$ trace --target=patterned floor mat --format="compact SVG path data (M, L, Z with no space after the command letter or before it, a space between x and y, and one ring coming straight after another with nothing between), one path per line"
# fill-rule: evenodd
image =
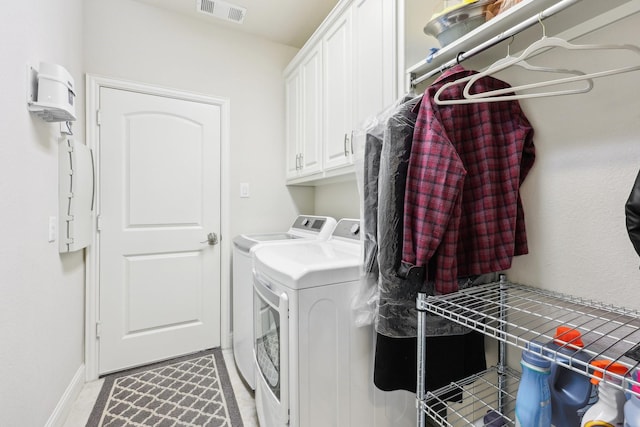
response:
M86 427L145 427L149 426L168 427L243 427L242 422L220 349L214 349L171 360L106 376L103 387Z

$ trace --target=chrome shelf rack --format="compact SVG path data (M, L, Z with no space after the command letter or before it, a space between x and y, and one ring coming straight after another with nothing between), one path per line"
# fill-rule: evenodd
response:
M498 366L495 370L500 381L495 382L498 392L497 400L488 400L484 394L464 393L471 403L462 407L473 406L476 416L486 413L477 405L484 405L487 410L493 409L503 414L507 420L515 422L512 414L517 390L517 378L506 366L506 345L529 350L556 364L593 378L595 370L604 371L589 364L590 361L602 359L623 364L631 372L640 366L640 312L538 288L508 282L505 276L501 276L501 281L466 289L443 296L428 296L420 293L417 300L418 318L418 336L423 336L427 312L434 313L498 340L500 344ZM443 417L442 404L451 391L449 387L432 392L424 392L425 352L426 341L422 338L418 343L418 426L424 426L425 413L445 426L470 425L466 409L462 414L455 409L455 405L448 406L448 418ZM543 350L543 345L553 341L558 326L567 326L580 332L584 346L580 352L589 356L589 361L582 360L565 353L560 358L557 351ZM473 389L478 382L487 382L484 375L463 381L462 385L452 384L450 387ZM608 376L617 377L625 390L637 382L629 377L606 372Z
M508 368L493 367L483 372L468 378L462 381L453 383L434 392L427 392L424 399L419 405L421 410L441 426L454 427L470 426L480 414L484 415L487 411L493 410L501 414L508 425L515 425L515 401L520 377L519 373ZM459 403L451 403L452 400L459 401Z

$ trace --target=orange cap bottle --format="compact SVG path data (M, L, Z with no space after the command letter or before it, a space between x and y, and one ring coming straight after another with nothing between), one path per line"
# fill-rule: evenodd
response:
M596 360L589 363L593 366L596 367L605 371L605 372L598 370L594 370L594 375L596 378L591 378L591 383L597 385L602 379L604 374L610 372L619 375L623 376L627 374L628 368L623 365L619 363L608 360ZM614 383L621 383L621 381L614 379Z

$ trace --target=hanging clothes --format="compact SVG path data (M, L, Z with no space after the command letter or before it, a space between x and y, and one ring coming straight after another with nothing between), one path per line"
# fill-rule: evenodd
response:
M402 292L405 292L404 280L398 279L396 272L401 260L401 248L404 193L410 148L417 114L413 110L418 101L416 97L408 94L374 117L369 118L360 129L354 132L356 163L356 171L361 199L361 229L364 251L363 273L360 289L354 300L352 307L356 313L356 321L359 326L378 322L381 295L384 302L389 288L386 284L390 283ZM383 303L382 311L387 310Z
M364 163L364 181L366 184L363 191L364 201L364 206L362 222L362 226L364 233L363 243L364 247L364 273L376 284L379 275L378 254L379 249L378 244L378 202L380 165L383 140L384 122L376 121L370 125L365 134Z
M458 290L458 278L500 271L510 268L513 256L528 253L523 210L519 190L534 161L533 129L517 101L450 105L438 105L432 100L436 92L443 84L477 73L458 65L448 70L425 91L418 115L411 152L404 206L403 254L399 274L403 277L427 277L433 280L435 294L445 294ZM487 75L476 83L478 90L485 91L509 88L508 84ZM441 99L461 98L464 85L452 85L441 95Z
M509 102L440 106L435 104L433 97L442 84L475 73L457 65L446 72L429 87L414 111L418 113L411 145L404 198L402 231L402 259L395 277L404 288L388 287L393 291L380 295L381 312L377 326L376 355L374 367L374 383L382 390L415 390L415 354L417 350L415 300L418 291L434 294L442 294L494 280L496 273L509 267L513 256L527 253L526 234L519 188L534 163L535 153L532 138L533 130L517 102ZM448 321L430 315L427 319L427 341L426 390L432 390L485 369L484 340L478 332L454 331ZM487 76L478 82L479 86L490 90L508 88L508 84ZM459 97L463 86L454 86L443 93L443 98ZM384 212L379 207L379 225ZM386 246L380 235L379 248ZM381 279L384 267L380 263Z
M379 249L378 240L378 216L381 155L385 130L389 118L404 101L402 99L375 116L368 118L360 128L354 132L353 136L356 176L361 197L360 201L361 219L361 234L363 238L364 261L360 287L352 302L352 306L355 316L355 322L357 326L362 326L374 324L378 310L379 289L378 288L379 270L378 255ZM411 136L413 131L413 123L411 123Z
M414 110L421 97L406 96L385 122L380 162L380 171L378 179L378 204L377 215L379 247L378 310L376 321L376 330L384 335L406 337L415 336L415 328L405 322L396 323L396 319L414 318L413 326L416 318L415 301L419 287L396 275L401 261L403 224L404 199L409 158L417 114ZM413 304L404 304L413 297Z
M377 298L376 337L374 372L374 384L381 390L406 390L415 393L416 384L417 316L415 305L417 294L425 285L421 282L411 282L396 275L402 256L403 214L407 173L415 124L420 97L406 96L395 105L378 116L367 130L364 161L364 204L363 214L365 229L365 290L370 286L375 276L378 286ZM430 363L427 368L427 381L431 390L485 369L486 365L483 336L457 324L434 315L427 318L428 352ZM458 367L454 369L443 369L444 365ZM375 263L372 256L375 251L377 255ZM451 395L453 401L459 397Z
M426 377L425 381L426 390L432 391L454 382L478 373L484 371L486 367L484 336L474 331L463 335L427 337L426 342L426 356L427 364L425 370ZM392 338L377 333L374 369L374 384L381 390L385 391L404 390L415 393L417 382L417 338ZM449 396L449 400L457 400L457 395Z

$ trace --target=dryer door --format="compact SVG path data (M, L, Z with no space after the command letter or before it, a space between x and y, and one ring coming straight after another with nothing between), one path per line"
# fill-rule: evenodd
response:
M284 425L289 423L289 326L288 322L289 308L289 299L286 292L280 292L264 278L254 274L254 299L255 351L256 365L258 369L256 393L266 393L266 396L260 396L260 400L268 406L265 410L278 418L279 424Z

